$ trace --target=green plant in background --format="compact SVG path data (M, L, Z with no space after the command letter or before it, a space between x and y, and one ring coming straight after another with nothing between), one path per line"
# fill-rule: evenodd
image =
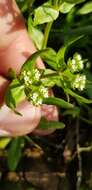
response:
M64 116L69 115L74 118L77 117L82 120L85 120L86 123L90 123L92 126L92 121L89 114L89 119L85 119L80 115L80 113L86 104L92 103L92 78L90 70L90 67L88 68L89 63L92 57L90 49L90 42L92 25L89 23L92 21L92 17L90 15L92 11L92 1L87 2L86 0L51 0L47 1L39 6L35 0L17 0L17 4L18 3L25 17L26 22L28 27L28 32L34 42L36 46L38 51L31 56L24 64L21 69L20 73L17 77L15 72L11 70L9 72L9 76L11 80L11 83L8 88L5 99L6 105L12 109L20 118L21 113L17 113L17 106L20 102L26 98L29 101L34 105L37 106L44 104L52 104L64 109L64 113L62 113ZM8 165L10 170L15 170L18 164L22 154L22 151L26 141L29 138L23 137L11 139L6 139L1 140L1 148L5 148L9 142L8 151ZM63 129L65 125L62 121L56 122L52 121L48 122L43 117L38 127L45 129L52 128L59 129ZM62 95L62 91L66 95L65 98L58 97L58 92L56 97L49 97L49 89L54 88L52 87L58 88ZM36 59L40 56L46 65L46 68L42 69L36 69ZM75 17L80 17L80 21L75 22ZM90 111L90 107L91 106L87 105L86 109ZM87 13L89 16L88 19L84 18ZM58 40L58 47L54 48ZM71 96L73 98L71 101Z

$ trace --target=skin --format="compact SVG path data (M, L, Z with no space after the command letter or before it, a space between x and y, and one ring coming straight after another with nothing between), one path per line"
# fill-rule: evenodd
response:
M30 103L26 101L26 100L20 103L16 109L20 112L21 112L23 116L19 116L14 113L5 105L4 100L5 93L9 84L9 82L7 79L7 73L9 69L10 68L14 69L18 75L20 70L23 63L27 60L30 55L36 51L36 49L32 41L29 37L25 26L24 20L21 14L19 9L16 4L15 1L11 0L0 0L0 26L2 26L0 29L0 108L1 106L0 113L0 136L17 136L24 135L33 131L39 124L39 122L42 116L46 118L48 120L58 120L58 112L56 107L49 105L51 106L44 105L41 107L36 107L34 106ZM43 131L38 129L33 133L46 135L49 134L53 132L53 130L45 130ZM38 58L37 61L37 67L40 68L44 68L44 64L40 58Z

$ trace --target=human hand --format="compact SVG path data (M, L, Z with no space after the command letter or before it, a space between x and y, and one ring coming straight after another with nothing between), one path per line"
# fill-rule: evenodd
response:
M1 136L15 136L24 135L33 131L38 125L41 118L41 116L43 116L49 120L56 120L58 119L58 115L57 108L54 106L43 105L42 107L36 107L34 106L30 103L25 100L18 105L17 110L22 113L23 116L19 116L14 113L5 105L4 100L4 96L8 86L9 82L6 78L7 78L7 74L10 67L11 68L15 70L18 75L22 65L32 53L34 53L36 50L32 41L29 37L27 33L23 18L21 15L19 10L14 0L4 0L0 0L0 25L2 25L2 28L0 28L0 76L1 74L0 81L0 103L1 107L0 112L0 128ZM52 130L46 130L42 131L37 129L36 134L40 134L44 135L52 132ZM42 68L44 68L44 65L41 59L37 59L37 67Z

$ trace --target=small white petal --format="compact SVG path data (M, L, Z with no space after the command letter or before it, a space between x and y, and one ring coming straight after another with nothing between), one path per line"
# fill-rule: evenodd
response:
M82 58L82 57L79 53L76 57L79 62Z
M29 81L29 77L27 76L25 76L24 79L26 82Z
M27 71L27 74L28 76L32 74L31 73L30 71Z

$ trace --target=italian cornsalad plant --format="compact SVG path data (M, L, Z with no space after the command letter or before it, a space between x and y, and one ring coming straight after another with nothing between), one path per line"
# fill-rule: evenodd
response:
M10 69L8 75L11 81L5 96L5 102L8 107L21 117L22 117L22 113L17 111L17 105L25 99L35 106L41 106L44 104L57 106L59 114L59 121L47 121L46 119L42 118L39 124L39 128L44 130L53 128L57 130L50 136L53 136L52 140L48 137L43 137L29 135L22 137L18 137L13 139L9 138L1 138L1 148L8 149L8 167L11 171L16 169L20 159L23 155L24 145L27 143L31 143L37 146L42 143L49 148L49 143L54 144L53 149L58 151L58 147L62 146L61 150L63 159L66 166L76 160L77 160L77 164L76 174L76 180L75 189L79 190L81 185L83 173L82 158L82 151L86 152L91 150L91 141L85 137L85 132L91 131L92 119L92 111L91 107L92 99L92 85L91 62L92 56L91 49L92 41L91 43L92 33L92 2L87 0L49 0L45 1L27 0L16 0L24 16L29 35L32 39L37 49L35 53L31 55L23 65L18 76L16 74L14 70ZM45 65L45 66L42 70L36 66L37 57L41 57ZM58 139L58 146L53 142L53 138ZM51 89L53 89L53 95L49 96ZM86 187L81 187L81 190L84 188L86 190ZM72 185L70 189L73 189ZM69 187L65 188L69 190Z

